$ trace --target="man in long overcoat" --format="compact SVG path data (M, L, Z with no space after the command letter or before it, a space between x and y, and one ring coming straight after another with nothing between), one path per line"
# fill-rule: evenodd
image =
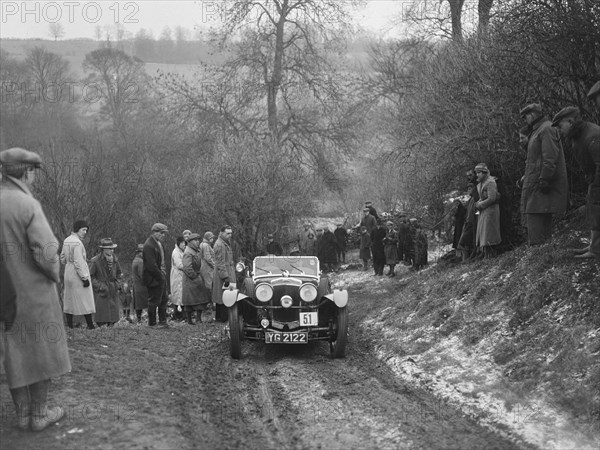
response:
M0 183L0 238L1 258L16 291L16 312L11 329L7 330L5 322L0 323L0 350L3 354L6 380L15 406L18 429L39 431L62 418L65 412L61 407L47 407L47 395L51 379L71 371L63 319L58 292L59 273L58 242L51 229L40 204L32 195L30 189L35 179L35 169L41 166L41 158L35 153L19 148L13 148L0 153L0 162L2 166L2 179Z
M102 251L90 260L90 273L94 295L95 306L96 312L94 317L96 322L99 326L106 325L110 326L120 320L120 299L119 295L122 273L118 259L114 253L114 249L118 246L113 243L111 238L104 238L100 240L99 247Z
M214 234L209 231L204 234L202 243L200 244L201 266L200 272L206 288L212 292L215 267L215 255L212 246L214 239Z
M201 272L202 258L200 248L200 243L201 235L193 233L188 236L188 244L184 252L182 260L183 268L182 297L182 301L188 324L194 324L193 319L193 313L196 312L196 323L202 322L202 312L211 299L211 290L206 288Z
M470 189L470 198L467 204L465 221L457 249L461 252L463 262L465 261L470 257L474 256L476 249L476 234L478 218L477 211L475 206L479 199L479 193L477 187L478 181L475 173L472 169L466 172L469 187Z
M232 238L232 227L225 225L221 228L219 236L213 247L215 258L215 269L212 292L212 300L216 307L215 321L227 322L228 318L228 312L222 300L223 294L223 288L229 288L231 283L235 283L236 279L235 268L235 263L230 243Z
M337 258L340 263L345 263L346 251L346 243L348 236L348 231L344 228L343 223L338 223L334 231L334 235L336 240L337 250Z
M495 179L489 175L489 171L486 164L480 163L474 168L479 182L477 186L480 200L475 204L475 208L479 211L479 217L476 232L476 245L480 249L484 257L490 257L495 255L495 247L501 243L500 217L499 199Z
M386 261L384 247L384 240L386 236L386 230L382 223L378 223L380 224L370 233L371 237L371 248L373 259L373 263L374 275L383 275L384 268ZM368 233L368 227L367 230Z
M143 256L142 256L144 244L138 244L137 246L136 253L132 262L132 275L133 287L134 309L135 309L138 322L141 322L143 309L147 309L149 296L147 289L143 282Z
M147 288L149 296L148 305L148 326L156 326L157 311L158 313L159 326L163 327L167 326L167 317L166 313L168 300L167 291L167 283L165 254L163 244L162 244L168 231L167 225L156 223L151 228L152 234L147 238L143 248L143 280L144 284Z
M325 226L324 229L323 234L320 240L318 257L321 265L325 271L332 271L337 263L337 246L334 234L329 230L328 226Z
M566 210L568 198L568 183L565 159L558 131L552 125L549 119L545 117L539 104L531 104L522 109L520 113L531 129L527 150L527 156L521 200L521 211L526 214L528 239L530 245L542 244L549 240L551 236L553 215L562 215Z
M581 118L579 109L575 107L568 107L561 110L553 119L553 125L559 128L561 132L570 142L571 150L583 171L589 184L586 202L587 219L591 230L591 242L589 246L578 251L575 257L579 259L600 258L600 126L590 122L584 122Z

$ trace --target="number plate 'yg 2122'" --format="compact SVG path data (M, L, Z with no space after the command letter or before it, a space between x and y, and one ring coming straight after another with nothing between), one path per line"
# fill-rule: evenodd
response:
M308 333L304 332L283 332L279 333L271 332L265 332L265 343L272 343L295 344L306 344L308 341Z

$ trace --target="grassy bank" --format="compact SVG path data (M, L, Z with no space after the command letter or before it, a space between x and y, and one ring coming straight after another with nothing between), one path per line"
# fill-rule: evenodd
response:
M443 380L447 389L452 388L464 398L478 400L479 410L485 398L488 418L493 421L521 423L521 433L556 434L555 439L539 436L528 441L555 447L592 445L598 443L600 416L600 261L575 261L567 248L581 246L581 238L588 235L582 231L564 230L551 243L535 248L521 247L492 259L461 264L437 263L419 274L402 269L397 279L374 277L369 273L343 272L336 282L348 285L355 304L354 314L364 315L365 330L369 336L380 336L378 348L384 358L394 360L397 368L409 378L418 378L433 390L436 380Z

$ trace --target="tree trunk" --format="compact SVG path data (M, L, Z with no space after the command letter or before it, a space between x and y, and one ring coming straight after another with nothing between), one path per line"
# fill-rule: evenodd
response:
M447 0L450 6L452 29L452 37L453 41L458 42L462 42L463 38L462 33L462 8L464 4L465 0Z
M493 0L479 0L478 5L478 16L479 14L478 31L481 36L486 36L488 32L490 17L490 12L493 4Z
M287 0L282 3L281 13L276 27L275 46L275 52L273 64L273 71L271 75L271 79L267 81L267 88L268 124L272 137L279 143L278 119L277 100L277 95L281 84L284 50L284 27L288 11Z

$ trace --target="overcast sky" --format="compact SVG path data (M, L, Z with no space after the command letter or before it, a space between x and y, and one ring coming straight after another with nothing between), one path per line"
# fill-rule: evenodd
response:
M59 22L65 30L65 39L84 38L95 38L97 26L106 27L120 22L132 36L142 28L152 30L155 37L159 36L164 28L168 26L173 29L178 25L190 30L207 30L212 26L217 28L224 18L217 11L218 0L186 1L165 0L119 1L104 0L100 1L9 1L1 0L1 11L0 38L51 38L49 27L51 23ZM365 6L353 12L356 23L369 30L378 34L389 34L392 27L391 19L400 17L401 11L412 1L402 0L366 0Z

